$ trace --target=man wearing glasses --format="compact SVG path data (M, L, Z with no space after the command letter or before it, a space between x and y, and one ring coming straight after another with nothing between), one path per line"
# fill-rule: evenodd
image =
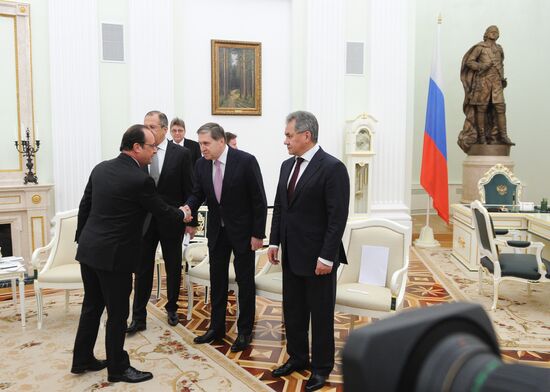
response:
M166 273L167 291L167 297L168 301L165 306L168 323L172 326L178 325L177 306L181 282L182 258L182 242L184 233L186 229L183 222L173 223L158 220L153 216L148 215L144 224L141 256L135 276L132 321L126 332L132 334L146 329L146 306L149 300L152 289L156 250L159 243L161 244ZM166 136L168 129L168 120L164 113L157 111L151 111L146 114L144 121L145 126L154 133L157 152L148 166L148 172L155 182L158 192L164 201L170 205L177 206L184 204L192 190L192 169L191 154L188 149L173 143L168 143Z
M155 190L154 181L141 169L149 164L157 151L153 134L140 123L129 128L122 137L119 157L98 164L92 171L79 206L77 230L75 239L78 243L76 258L80 263L84 292L81 314L73 351L72 373L77 374L108 368L108 381L136 383L149 380L154 376L149 372L143 372L131 367L128 355L124 349L125 333L129 311L129 298L132 287L132 276L139 258L143 222L147 212L151 213L168 225L183 224L184 213L164 202ZM106 307L108 315L105 344L107 360L97 360L94 353L101 315Z

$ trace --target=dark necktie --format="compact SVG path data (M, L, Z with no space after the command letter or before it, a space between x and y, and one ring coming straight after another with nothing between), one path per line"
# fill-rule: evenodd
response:
M298 176L300 171L300 167L304 159L300 157L296 158L296 163L288 186L287 193L287 199L289 203L292 199L295 189Z

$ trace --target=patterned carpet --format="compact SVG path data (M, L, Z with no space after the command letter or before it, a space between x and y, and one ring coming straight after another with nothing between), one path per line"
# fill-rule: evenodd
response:
M309 376L308 370L278 379L271 377L270 371L286 360L284 346L285 341L284 328L281 321L281 304L257 296L257 312L252 347L241 353L230 353L230 347L236 335L234 327L236 306L234 297L230 295L226 328L227 334L222 344L216 345L214 349L275 391L296 391L302 389ZM405 303L405 307L414 308L449 302L455 299L434 276L414 251L411 251L409 273ZM335 315L336 358L336 366L324 391L343 391L341 363L341 351L349 334L351 317L355 317L354 321L355 329L367 324L372 320L340 313ZM195 300L192 320L186 321L187 303L186 290L182 290L180 300L180 323L192 333L197 335L205 332L209 324L210 304L205 304L203 298L204 294L202 287L195 287ZM536 364L540 366L550 367L550 352L544 351L525 350L509 346L502 351L505 360ZM165 323L163 306L166 300L161 296L160 300L152 297L151 301L158 311L159 318ZM0 292L0 299L11 299L11 291L3 288ZM26 291L31 295L30 286Z
M0 327L2 331L2 343L0 347L0 357L4 359L0 373L0 390L19 391L96 391L102 389L113 391L212 391L256 392L270 389L209 346L195 346L191 344L193 335L181 325L173 328L166 324L162 312L153 306L149 306L147 329L127 338L125 343L132 365L139 369L153 372L154 379L137 385L125 383L108 383L106 370L75 375L69 372L72 359L72 349L82 301L82 292L73 293L67 312L64 305L64 295L60 293L51 293L45 296L45 315L43 329L36 329L36 306L34 296L29 296L27 310L28 324L26 328L21 328L19 315L15 313L11 301L0 301ZM105 329L100 329L95 349L98 358L105 358Z
M284 327L281 321L282 308L280 303L257 297L256 305L256 320L252 345L242 353L230 353L230 347L236 336L235 330L236 312L235 296L230 295L227 315L226 336L222 344L215 345L215 348L265 383L275 391L293 391L301 389L309 377L309 371L304 371L281 378L272 378L270 371L286 361ZM432 274L417 257L411 255L405 307L419 307L448 302L452 300L448 292L438 283L434 279ZM336 365L323 391L343 391L343 384L341 362L341 352L350 331L351 317L354 317L354 328L358 328L369 323L371 319L340 313L336 313L335 318ZM210 304L205 304L203 299L204 295L202 287L195 286L195 299L192 320L186 321L187 303L187 296L181 295L179 305L180 323L187 327L190 331L198 335L204 333L207 329L209 324ZM162 295L159 301L151 300L161 309L166 302ZM187 292L182 289L182 294Z
M297 391L302 389L310 375L308 370L277 379L271 376L270 371L287 360L284 348L285 340L284 327L281 321L282 308L279 302L274 302L257 296L256 319L253 341L249 349L241 353L230 353L230 347L236 337L235 328L235 297L231 294L228 308L226 329L227 333L223 343L215 346L217 350L262 381L275 391ZM438 282L432 273L415 253L411 250L409 272L405 303L405 308L415 308L450 302L455 300L442 284ZM341 364L341 352L350 331L351 317L354 317L354 329L370 323L371 319L338 313L335 316L336 365L323 391L343 391L343 384ZM195 286L195 299L192 320L186 321L187 303L186 295L180 296L180 322L192 332L198 335L205 332L209 324L210 304L205 304L203 288ZM506 361L521 361L525 363L534 363L540 366L550 367L550 352L515 349L508 347L501 351ZM163 308L166 299L162 298L158 301L153 300L157 307ZM182 289L182 295L187 292Z

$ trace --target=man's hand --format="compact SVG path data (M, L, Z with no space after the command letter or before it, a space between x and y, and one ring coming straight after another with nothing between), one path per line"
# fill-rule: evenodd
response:
M188 205L185 205L180 207L181 208L179 209L183 211L185 215L184 220L185 223L188 223L192 221L193 220L193 216L192 215L191 210Z
M196 233L197 229L197 227L189 226L187 226L184 233L189 234L191 240L192 239L193 239Z
M318 275L323 275L330 274L332 270L332 266L329 266L325 264L318 260L317 263L316 269L315 270L315 274Z
M505 78L503 79L502 80L502 87L505 88L507 87L507 79Z
M251 242L250 240L251 248L254 252L255 251L263 246L263 240L255 237L251 237Z
M269 247L267 253L269 262L275 265L279 264L280 261L278 259L278 248L274 247Z

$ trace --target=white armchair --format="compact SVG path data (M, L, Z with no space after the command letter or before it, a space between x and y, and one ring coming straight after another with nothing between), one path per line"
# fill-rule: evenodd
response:
M282 267L281 263L274 265L267 260L266 261L262 268L255 278L256 295L261 296L270 300L278 301L282 301ZM280 251L279 249L279 260L281 260Z
M38 274L34 282L34 288L37 302L38 318L38 328L42 328L43 314L43 304L42 289L48 288L53 289L65 289L66 310L68 309L69 297L69 290L79 289L83 289L83 285L79 263L75 260L76 250L76 244L74 240L77 226L77 219L78 209L57 213L52 221L54 228L54 234L52 239L49 244L44 247L38 248L32 253L32 263ZM47 253L47 259L43 265L42 261Z
M337 283L336 305L335 310L351 314L381 318L389 315L402 308L404 300L409 261L409 251L408 247L410 235L409 228L386 219L370 219L368 220L348 223L344 237L344 244L347 253L348 265L342 265ZM359 278L360 273L362 249L363 245L379 246L389 248L389 256L385 284L382 286L360 283Z

